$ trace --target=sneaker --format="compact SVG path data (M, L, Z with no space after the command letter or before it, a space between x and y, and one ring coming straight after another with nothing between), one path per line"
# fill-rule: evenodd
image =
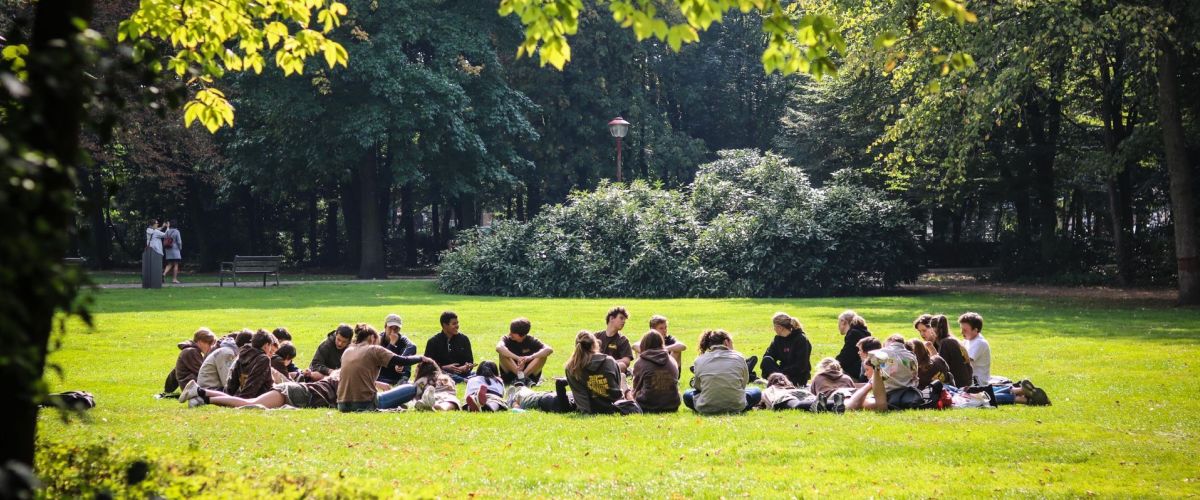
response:
M473 394L468 394L465 398L467 409L467 411L472 412L480 412L480 405L477 398L477 395Z
M569 388L569 384L567 379L563 377L556 377L555 380L556 390L565 390Z
M489 394L487 390L487 386L481 386L476 397L477 403L480 408L487 406L487 401Z
M197 391L198 386L195 380L190 380L187 384L177 399L180 403L189 402L191 399L199 397Z
M191 408L201 406L206 404L203 399L198 397L193 398L188 400L188 407Z
M836 413L845 413L844 394L840 392L836 392L829 397L827 404L827 410Z
M877 349L868 353L867 358L867 363L874 368L877 369L885 362L889 359L888 354L881 349Z
M1023 391L1028 398L1033 392L1037 390L1036 386L1028 379L1023 379L1016 384L1023 390Z

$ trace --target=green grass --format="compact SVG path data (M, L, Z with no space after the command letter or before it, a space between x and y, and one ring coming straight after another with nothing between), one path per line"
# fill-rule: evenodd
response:
M1128 306L1115 303L955 294L815 299L742 299L598 300L444 296L428 281L368 284L322 284L304 287L221 289L109 290L98 293L94 332L73 323L53 361L61 365L66 377L50 381L54 389L84 389L96 394L99 405L85 422L65 424L49 411L42 416L39 441L44 459L59 444L108 446L121 459L149 456L173 474L198 466L192 492L221 496L263 495L283 484L336 485L381 495L587 497L843 496L928 497L991 496L1200 496L1197 382L1200 311ZM684 412L666 416L590 417L536 413L475 414L461 413L341 414L328 410L249 412L210 407L194 409L152 398L176 358L175 344L201 325L222 332L243 327L290 327L305 361L324 334L339 322L367 321L379 325L389 311L403 315L406 333L421 345L437 328L438 312L456 310L479 359L496 359L492 347L514 316L530 317L536 336L556 348L547 373L559 375L577 330L601 328L605 310L618 303L633 313L626 333L637 338L652 313L669 316L673 333L693 347L685 353L685 365L695 359L695 338L701 329L721 327L733 333L738 350L761 355L770 338L770 316L779 309L800 317L814 345L814 362L841 347L834 317L848 305L864 315L877 335L913 333L910 320L920 312L981 312L993 351L993 374L1030 378L1048 390L1052 407L1009 406L998 409L836 415L762 411L742 416L703 418ZM324 488L308 494L355 495Z

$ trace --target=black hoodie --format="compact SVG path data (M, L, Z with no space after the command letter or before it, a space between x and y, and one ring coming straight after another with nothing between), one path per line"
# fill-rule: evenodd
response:
M872 335L869 331L864 328L858 327L851 327L844 337L844 344L836 359L842 367L843 373L849 376L857 382L867 382L863 372L857 348L858 341Z
M645 413L665 412L676 412L681 402L678 385L679 368L673 358L663 349L651 349L642 352L633 369L633 385L636 401Z
M578 411L585 414L593 413L602 414L619 413L614 403L621 399L619 367L611 356L595 352L585 366L581 377L569 372L567 377Z
M336 330L328 334L326 339L319 345L315 352L309 367L311 371L319 372L325 375L329 375L332 371L341 368L341 357L344 349L337 349L335 338Z
M811 344L802 330L797 329L792 331L787 337L776 335L764 354L764 358L768 356L774 359L778 367L778 371L786 375L795 386L802 387L808 383L811 372L810 360L812 348ZM767 378L777 370L765 364L762 367L762 377Z

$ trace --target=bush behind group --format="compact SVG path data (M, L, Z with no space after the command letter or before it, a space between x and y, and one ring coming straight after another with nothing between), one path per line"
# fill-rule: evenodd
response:
M781 157L752 150L721 151L717 161L701 166L694 182L683 190L665 190L638 180L628 185L603 183L594 191L574 193L566 204L549 207L528 222L501 221L486 229L464 234L442 258L438 273L440 289L449 293L512 296L581 297L762 297L836 295L884 289L915 280L921 269L922 255L915 236L916 224L902 204L885 199L882 193L840 181L836 178L824 188L813 188L805 173Z

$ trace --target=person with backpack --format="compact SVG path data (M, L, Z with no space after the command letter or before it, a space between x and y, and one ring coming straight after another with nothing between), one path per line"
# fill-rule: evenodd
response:
M783 373L791 383L806 385L809 380L811 372L811 366L810 362L812 346L803 329L798 319L794 318L780 311L773 316L772 323L775 334L762 359L762 376L769 378L772 373Z
M861 361L858 351L858 345L859 341L872 335L868 329L866 320L852 310L846 310L838 316L838 328L843 337L843 346L836 358L842 368L843 373L851 377L857 382L862 383L867 381L862 368Z
M652 329L641 338L638 347L640 354L638 360L634 365L633 383L634 399L641 408L644 413L676 413L681 403L679 388L679 366L671 352L666 349L664 337L656 330Z
M693 367L694 377L692 381L693 388L683 393L683 403L689 408L701 414L724 414L745 412L758 405L762 396L761 390L756 387L747 387L749 380L749 369L746 358L733 349L733 342L730 334L723 330L708 330L701 334L699 341L699 354Z
M636 413L640 412L633 401L626 399L622 391L622 375L621 368L613 357L600 352L599 339L605 335L601 332L594 335L586 330L581 330L577 335L575 341L575 350L564 366L566 377L575 401L577 411L584 414L615 414Z
M162 273L163 280L168 273L173 273L172 283L179 284L178 276L182 259L181 251L182 247L181 235L178 229L172 227L172 221L167 220L164 225L165 226L164 235L162 239L162 245L165 263Z

